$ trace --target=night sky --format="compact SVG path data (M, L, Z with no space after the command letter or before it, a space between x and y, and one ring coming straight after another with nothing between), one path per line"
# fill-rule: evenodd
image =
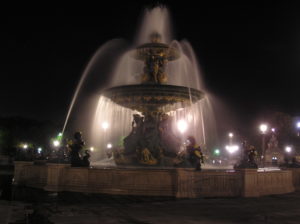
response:
M192 44L203 72L206 85L210 92L242 119L249 119L253 116L267 110L283 111L295 115L299 115L300 103L298 99L300 91L299 85L300 63L300 6L286 2L279 3L262 1L258 3L242 1L238 4L229 3L225 1L221 3L209 1L197 3L158 1L166 4L170 10L173 22L174 35L176 39L187 39ZM1 76L0 89L0 116L20 116L44 120L56 120L62 123L66 114L73 94L82 72L94 52L107 41L114 38L124 38L129 41L133 40L144 8L153 5L153 1L125 1L118 3L113 1L97 6L70 8L55 8L37 16L33 13L27 13L33 16L16 16L2 17L1 21L0 42L0 72ZM104 82L108 77L100 77Z

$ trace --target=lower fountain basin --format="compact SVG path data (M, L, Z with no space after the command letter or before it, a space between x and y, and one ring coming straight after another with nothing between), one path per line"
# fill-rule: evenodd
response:
M70 164L57 164L35 165L31 162L19 161L15 162L14 177L14 185L30 187L41 189L52 192L59 192L64 191L102 194L119 195L163 196L181 198L225 197L256 197L270 195L290 193L299 188L299 181L300 173L297 168L294 169L259 172L255 169L225 170L210 170L196 171L192 168L174 168L170 169L138 168L98 168L70 167Z

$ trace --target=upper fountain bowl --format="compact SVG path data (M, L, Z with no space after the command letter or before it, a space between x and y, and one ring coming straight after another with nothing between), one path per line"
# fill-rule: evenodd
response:
M155 32L150 35L150 43L146 43L137 47L132 53L132 57L138 60L146 61L150 56L153 57L158 57L166 59L164 60L172 61L177 59L181 56L179 52L176 48L172 47L171 47L167 44L161 42L161 36L159 33Z

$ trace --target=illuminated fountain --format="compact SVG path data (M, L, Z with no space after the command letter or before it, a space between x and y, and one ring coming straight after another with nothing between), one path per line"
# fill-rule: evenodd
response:
M266 172L259 172L255 169L219 170L211 171L207 169L198 172L193 168L173 167L177 153L184 147L183 143L187 136L192 134L205 152L206 147L211 149L216 133L213 113L210 106L209 95L203 87L195 55L188 41L172 41L168 17L168 11L164 8L158 7L146 12L137 41L125 51L120 41L114 40L110 41L99 48L89 63L77 87L64 125L65 129L71 111L84 86L91 91L91 86L85 79L91 78L96 85L104 84L95 82L95 77L109 75L112 79L107 88L92 92L96 96L90 101L90 97L85 100L91 102L90 107L86 107L88 114L80 113L80 128L87 137L87 130L84 124L91 129L91 138L86 140L91 148L93 160L91 167L73 167L69 164L48 163L39 165L32 162L20 161L15 161L14 178L14 185L28 186L55 192L66 191L120 195L130 195L163 196L180 198L215 197L254 197L273 194L289 193L294 191L292 170L281 170ZM102 68L108 66L116 69L105 74L94 68L98 66ZM228 151L233 152L238 151L238 147L230 144ZM113 155L111 160L105 159L106 155L110 155L106 149L111 150ZM121 53L114 54L120 48ZM80 109L84 107L80 100ZM111 164L127 167L116 167ZM220 154L219 149L214 152Z
M169 115L171 111L175 111L187 107L203 98L204 94L199 90L182 86L166 85L168 78L166 71L167 62L176 60L181 57L179 51L175 48L161 42L161 35L155 32L150 35L150 42L139 46L131 52L131 56L136 59L144 62L144 71L141 75L141 83L137 85L130 85L113 87L105 90L102 94L109 99L120 106L139 112L133 115L132 128L131 132L124 140L124 149L118 149L114 151L115 163L122 165L136 164L155 165L173 165L172 159L174 159L180 149L181 143L180 139L173 133L173 127L172 116Z
M189 135L194 135L200 145L204 148L214 141L216 135L213 112L210 107L209 100L204 91L196 58L192 48L187 41L171 41L170 26L168 10L162 7L158 7L151 10L147 10L136 43L131 47L119 58L112 76L110 88L100 91L101 95L98 104L92 126L92 137L89 142L99 150L94 152L94 161L98 161L105 157L105 150L107 143L112 143L116 165L149 165L172 166L175 158L181 147L184 139ZM187 125L186 132L177 129L178 124L180 128ZM108 124L104 130L103 123Z
M89 89L88 79L94 80L96 76L108 76L112 79L105 89L94 91L93 94L99 94L97 101L93 97L94 102L87 106L79 103L81 111L77 112L81 118L77 125L87 138L88 143L95 148L92 158L93 166L107 164L106 153L107 145L111 144L114 156L114 161L118 165L147 165L172 166L174 159L182 146L184 139L189 135L193 135L204 150L214 147L217 143L214 115L211 106L208 93L204 89L198 64L191 45L185 40L181 41L173 40L170 30L169 11L164 7L158 7L146 11L137 39L133 45L117 52L117 48L121 45L119 40L112 40L100 47L90 61L80 81L73 98L64 127L65 128L71 111L75 102L85 86ZM103 73L104 67L111 67L110 72ZM96 111L93 120L87 121L92 116L92 112Z

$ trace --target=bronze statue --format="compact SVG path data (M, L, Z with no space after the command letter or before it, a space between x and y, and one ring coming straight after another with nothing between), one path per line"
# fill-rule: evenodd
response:
M82 138L82 133L80 132L76 132L74 135L74 140L70 146L71 150L70 154L70 158L71 166L75 167L79 167L83 165L82 160L80 154L80 152L85 144Z
M90 158L89 150L85 150L85 155L83 157L82 162L82 166L87 167L91 166L90 165L89 157Z
M235 169L244 168L250 168L257 169L258 167L258 166L255 160L257 155L257 153L255 147L251 145L245 140L244 140L242 144L242 157L239 163L235 164L234 167Z

